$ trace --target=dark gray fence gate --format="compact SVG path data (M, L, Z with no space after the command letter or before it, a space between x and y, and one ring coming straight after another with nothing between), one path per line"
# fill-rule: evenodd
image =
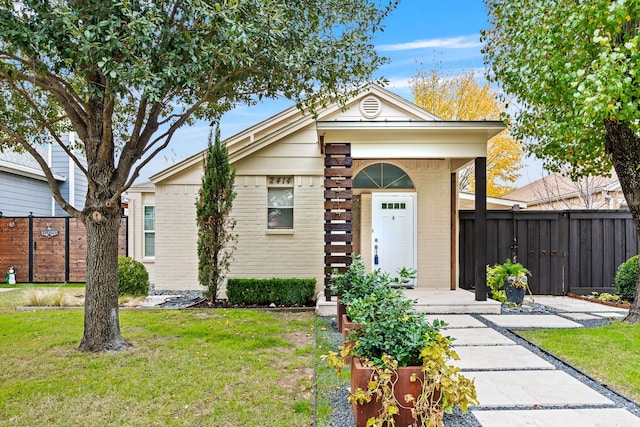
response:
M534 294L562 295L567 293L586 294L593 292L614 292L613 281L618 266L639 251L640 245L633 220L627 211L487 211L488 234L486 243L487 259L488 264L501 263L515 255L532 273L530 288ZM464 289L473 289L474 236L473 229L475 212L471 211L460 211L460 271L459 286Z

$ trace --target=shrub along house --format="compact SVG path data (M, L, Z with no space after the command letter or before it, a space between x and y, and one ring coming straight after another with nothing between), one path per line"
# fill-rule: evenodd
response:
M372 85L341 109L337 105L324 108L316 119L291 108L226 140L232 166L236 168L236 196L233 209L238 239L229 277L246 278L296 277L317 279L318 291L324 289L325 279L333 269L346 267L352 253L360 253L368 268L380 268L393 274L402 266L417 269L418 275L413 285L420 288L455 289L457 277L457 171L474 162L480 172L476 187L478 200L485 200L485 161L487 141L505 128L497 121L445 121L377 85ZM201 152L151 177L151 182L128 190L129 210L129 254L145 264L157 290L201 289L197 280L195 201L200 187L205 153ZM481 255L477 261L485 270ZM480 202L479 217L485 205ZM483 233L481 221L477 232Z

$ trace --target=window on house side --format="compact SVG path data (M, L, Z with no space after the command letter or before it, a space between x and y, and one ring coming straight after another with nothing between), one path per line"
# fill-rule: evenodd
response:
M143 226L144 230L144 257L155 257L155 206L144 206L144 222Z
M290 177L268 177L268 190L267 223L268 229L293 229L293 218L294 194L292 185L293 181Z

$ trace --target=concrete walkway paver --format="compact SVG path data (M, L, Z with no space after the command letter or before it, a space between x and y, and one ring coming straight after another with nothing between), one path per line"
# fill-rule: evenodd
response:
M591 314L598 316L610 319L621 320L625 318L627 314L628 313L610 312L594 312Z
M519 345L479 346L463 346L457 347L454 342L454 347L461 359L452 363L464 370L487 370L494 371L509 370L532 369L547 370L556 369L553 365L530 351Z
M475 378L478 397L482 408L491 407L532 407L537 405L541 406L600 405L608 405L613 406L613 402L565 372L557 370L526 370L524 371L503 371L475 372L471 374Z
M585 320L591 320L602 319L602 317L587 313L577 312L576 313L572 312L570 313L563 313L562 316L576 321Z
M483 322L469 315L430 315L429 319L438 318L450 323L444 333L456 338L454 346L461 359L453 363L461 368L465 376L475 379L480 406L472 409L472 413L483 427L507 427L520 426L553 427L577 426L584 427L640 427L640 417L610 399L571 374L560 369L509 338L493 327L511 329L534 328L579 328L584 326L578 321L621 317L627 315L625 310L565 297L536 297L536 302L555 308L559 314L530 314L482 315Z
M531 315L527 314L519 315L483 315L482 317L499 326L507 328L582 328L581 324L562 317L561 316L545 314L537 315Z
M611 311L616 312L624 312L627 310L617 307L613 307L597 303L569 297L557 296L535 296L535 302L554 308L559 311L564 312L607 312Z
M454 329L450 328L445 330L444 334L455 338L454 344L456 347L463 346L486 346L509 345L515 345L516 343L494 329L485 327L481 329L475 328L460 328Z
M447 328L486 328L487 326L485 324L468 314L448 314L436 315L432 314L426 316L427 320L431 322L436 319L445 321L447 324Z
M617 408L591 408L587 409L519 410L503 410L481 411L474 412L474 414L483 427L508 427L521 426L544 427L565 427L569 426L582 427L588 426L605 427L635 427L640 426L640 419L625 409Z

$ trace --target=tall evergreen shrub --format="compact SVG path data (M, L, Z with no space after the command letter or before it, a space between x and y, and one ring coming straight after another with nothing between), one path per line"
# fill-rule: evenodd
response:
M198 250L199 269L198 276L200 284L206 288L204 294L211 302L215 301L229 269L237 237L233 232L236 221L229 217L236 194L234 190L235 170L230 166L226 144L220 140L220 129L216 126L215 133L215 141L213 141L212 132L209 133L207 155L204 166L204 174L196 205L198 232Z

